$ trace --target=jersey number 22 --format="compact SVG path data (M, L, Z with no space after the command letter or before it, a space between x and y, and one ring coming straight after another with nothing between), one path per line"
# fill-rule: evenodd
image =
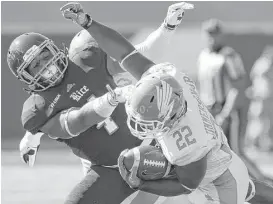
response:
M179 150L179 151L197 142L195 138L192 138L192 132L189 126L185 126L180 129L174 132L172 137L176 139L176 145Z

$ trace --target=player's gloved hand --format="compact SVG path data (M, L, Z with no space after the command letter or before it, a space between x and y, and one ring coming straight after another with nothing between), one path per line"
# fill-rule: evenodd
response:
M142 185L143 181L139 178L137 177L137 173L138 167L132 167L132 169L130 173L125 167L123 162L127 152L130 150L128 149L126 149L122 151L118 159L118 165L120 174L124 181L133 189L137 189Z
M44 133L38 133L34 135L33 135L30 133L28 131L22 139L19 146L20 152L20 156L23 162L27 164L28 166L33 167L35 163L37 153L39 149L40 145L40 139L43 134Z
M110 97L108 99L111 104L124 103L125 103L127 99L128 99L131 94L134 87L134 85L129 85L122 87L118 87L113 90L109 85L106 85L106 87L109 93L110 93L109 95Z
M117 99L119 102L120 103L125 103L129 98L132 93L135 86L133 85L129 85L122 87L118 87L114 90L116 94L117 98Z
M61 11L64 18L71 20L75 23L83 27L83 28L87 28L91 25L92 21L92 19L88 14L83 11L83 8L81 4L77 2L70 2L61 7L60 10Z
M189 3L183 2L179 2L181 3L176 3L171 5L168 9L167 15L164 21L164 25L167 29L172 30L174 30L181 22L184 14L184 10L189 9L193 9L194 7L194 5Z

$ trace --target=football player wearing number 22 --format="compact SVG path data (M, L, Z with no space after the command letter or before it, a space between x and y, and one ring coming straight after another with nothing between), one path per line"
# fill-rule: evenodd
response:
M61 8L62 13L65 18L71 20L86 29L95 39L103 50L108 54L120 62L121 66L133 75L138 81L125 105L128 116L127 120L127 124L132 134L138 138L143 139L156 139L160 145L165 156L175 167L175 173L178 179L163 179L151 181L145 181L140 179L136 176L136 172L129 172L123 167L122 160L126 150L121 153L118 162L120 173L122 177L132 189L136 189L164 196L175 196L183 194L190 194L189 198L192 203L212 203L243 204L247 194L249 182L249 178L247 168L240 158L230 149L225 136L220 126L216 124L215 120L201 101L197 92L194 82L185 74L177 71L175 67L169 63L156 64L137 51L133 45L117 32L110 28L92 19L90 15L84 12L82 6L78 3L69 3Z
M53 43L53 41L43 35L36 33L26 33L17 37L11 44L8 53L7 60L9 67L14 75L28 86L29 97L24 104L22 114L22 124L27 131L27 138L21 142L21 153L25 162L29 162L30 166L34 164L35 158L38 148L39 140L32 138L39 137L43 133L58 141L63 142L69 146L75 155L92 163L88 173L83 179L72 191L66 200L65 204L88 204L92 203L105 204L119 204L134 192L122 179L117 168L117 160L122 150L141 145L143 140L128 136L130 132L126 125L126 115L124 106L118 104L125 101L130 86L118 87L113 90L109 88L107 93L106 84L116 88L113 78L114 75L124 71L120 66L114 55L107 55L92 38L88 29L84 29L75 36L75 43L82 43L82 47L78 48L75 44L71 43L69 57ZM170 6L164 23L141 44L135 47L139 50L144 52L161 42L166 41L180 23L182 18L184 4L179 3ZM152 203L158 199L158 195L151 195L140 191L135 198L139 198L134 203ZM119 51L118 42L114 44L110 42L112 49ZM133 74L138 81L140 75Z

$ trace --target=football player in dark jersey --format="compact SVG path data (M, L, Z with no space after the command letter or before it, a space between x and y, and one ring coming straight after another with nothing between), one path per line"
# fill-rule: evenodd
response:
M124 38L124 37L114 30L92 19L89 14L84 12L82 6L78 3L68 3L61 8L62 15L67 19L69 19L84 28L93 36L100 46L106 53L114 58L120 62L121 66L129 72L138 80L140 79L145 72L156 64L150 60L137 51L133 45ZM163 181L161 186L157 182L157 185L150 185L149 188L146 184L147 189L144 191L151 192L161 195L164 189L168 188L168 190L177 186L176 191L177 194L182 194L184 189L180 186L178 187L177 182L171 182L167 182L170 186L163 185ZM272 190L271 186L264 185L267 192L273 191ZM249 201L252 203L260 203L256 201L253 195L248 198L253 198ZM131 176L125 176L126 182L130 183ZM182 191L180 193L178 192L179 187ZM267 198L272 200L269 194ZM166 191L164 195L168 196ZM173 192L169 192L171 196ZM254 187L251 184L250 187ZM137 188L137 186L133 186Z
M123 149L140 145L142 141L136 138L128 137L129 131L126 125L126 116L124 107L118 104L124 101L128 87L122 88L116 88L107 92L105 87L107 83L112 87L117 87L112 77L124 71L114 57L110 58L97 44L94 40L87 47L74 47L69 54L69 59L63 50L61 50L47 37L37 33L26 33L19 36L12 42L8 51L7 61L12 73L20 80L27 85L30 95L24 104L21 118L23 126L27 131L26 135L20 145L21 153L25 161L34 164L36 154L40 143L39 139L43 133L58 141L63 142L68 145L77 156L92 163L88 173L67 198L66 203L80 204L91 203L120 203L135 191L129 188L120 176L116 166L118 156ZM144 51L160 40L167 40L169 35L181 23L183 10L181 5L170 6L166 19L161 27L148 37L146 42L136 46L138 50ZM144 199L133 201L137 203L152 203L159 197L142 192L140 196L135 196ZM75 36L79 39L87 33L86 29Z

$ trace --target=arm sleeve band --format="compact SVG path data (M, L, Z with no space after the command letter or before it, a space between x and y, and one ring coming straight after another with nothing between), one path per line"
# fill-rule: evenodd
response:
M65 115L64 124L66 132L72 137L75 137L79 135L81 133L79 132L80 133L75 133L73 134L70 130L68 124L68 119L69 113L73 110L78 109L74 107L73 107L71 108L67 110L66 109Z

